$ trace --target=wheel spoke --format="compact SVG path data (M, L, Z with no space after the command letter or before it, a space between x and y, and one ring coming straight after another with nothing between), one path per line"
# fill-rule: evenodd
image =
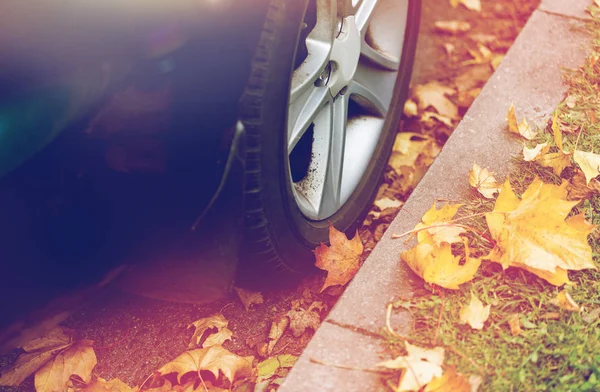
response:
M346 134L346 127L348 111L348 95L342 95L332 102L331 107L331 115L330 144L329 153L327 159L327 167L319 211L319 215L331 215L341 207L341 187L344 157Z
M374 49L363 39L361 46L361 55L368 59L371 62L380 67L386 70L395 71L399 68L399 60L397 59L379 52Z
M356 22L357 26L363 37L365 36L369 23L374 12L376 6L379 0L363 0L360 4L358 8L355 16L356 18Z
M329 90L325 87L313 87L306 90L300 97L296 97L295 101L290 103L288 115L288 154L291 152L312 123L315 118L330 98Z
M363 63L359 67L355 76L355 80L349 86L349 93L352 94L351 99L367 110L380 117L385 117L390 106L393 94L396 77L396 73L378 69L369 64Z

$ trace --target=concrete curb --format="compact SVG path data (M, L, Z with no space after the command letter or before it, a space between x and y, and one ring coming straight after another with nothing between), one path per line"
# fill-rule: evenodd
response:
M506 175L509 159L520 151L522 145L506 131L505 115L513 102L519 118L524 116L531 122L544 126L553 110L564 97L566 89L562 82L562 68L577 68L584 61L589 36L572 26L588 18L585 10L591 4L591 0L543 0L532 16L497 70L488 82L444 147L441 153L410 197L383 237L319 329L280 388L280 392L329 391L379 391L387 390L376 373L365 371L344 369L330 365L369 369L382 360L383 345L377 334L385 325L386 304L395 298L408 296L423 283L400 261L400 254L411 246L400 240L391 240L391 234L410 231L437 199L462 200L469 194L468 174L474 162L497 173L500 180ZM411 328L406 314L395 314L391 321L395 329L405 331Z

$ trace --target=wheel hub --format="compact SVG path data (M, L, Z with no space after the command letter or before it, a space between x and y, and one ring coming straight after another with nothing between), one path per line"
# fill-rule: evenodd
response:
M362 38L354 16L348 16L342 20L340 32L333 42L330 61L335 64L335 70L330 78L328 85L332 97L334 97L352 81L358 67L360 56Z

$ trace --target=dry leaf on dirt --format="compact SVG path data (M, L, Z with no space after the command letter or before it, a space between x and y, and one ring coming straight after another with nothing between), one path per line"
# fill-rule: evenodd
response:
M269 358L257 364L258 377L258 381L270 378L275 375L279 369L283 369L290 368L294 365L297 360L296 356L289 354L278 355L278 356Z
M436 30L447 33L454 34L461 32L462 33L469 31L471 29L471 25L468 21L450 20L448 21L435 21L434 24Z
M384 197L375 201L374 204L377 207L382 211L389 208L393 208L395 209L401 207L403 203L401 201L393 199L388 197Z
M466 252L465 263L460 266L461 256L453 256L451 245L446 242L442 243L439 247L429 243L420 243L416 247L402 253L401 258L415 273L429 283L435 284L448 289L459 290L459 285L472 280L481 263L481 259L469 257L468 247L465 240Z
M408 99L405 103L403 110L403 114L407 117L409 118L414 117L418 115L418 108L416 102L410 99Z
M559 307L562 309L572 312L579 312L581 309L579 305L575 302L567 291L563 289L559 292L555 298L549 301L549 303Z
M20 355L14 365L3 371L0 381L0 385L5 386L11 386L15 387L19 385L28 377L39 369L62 351L70 347L71 343L71 339L66 335L62 329L58 327L50 331L45 335L39 338L34 339L24 344L23 349L25 353Z
M359 268L359 264L363 249L363 245L357 231L352 240L349 240L344 233L337 230L331 225L329 227L329 235L330 245L329 247L323 243L313 251L316 258L316 266L321 269L327 271L327 277L321 290L321 292L328 287L338 285L344 285L353 278Z
M481 1L479 0L450 0L450 3L453 8L457 8L456 7L461 4L464 5L467 9L479 12L481 11Z
M224 377L231 382L235 380L251 376L253 371L251 357L241 357L227 350L220 346L212 346L212 347L197 349L186 351L170 362L162 366L158 371L162 376L171 373L176 373L178 382L181 382L181 377L185 374L191 372L198 373L201 371L208 371L212 373L217 380L219 377L219 371L223 373Z
M522 331L520 323L520 319L519 314L515 313L514 313L510 315L509 316L507 322L509 326L511 334L511 335L515 336L519 334Z
M268 337L268 341L265 354L267 355L271 354L271 353L278 342L289 325L289 318L285 316L281 316L272 322L269 332Z
M482 168L476 163L474 163L469 175L469 184L475 188L476 188L478 192L486 198L493 198L495 193L499 192L501 186L494 177L493 173L489 172L486 168Z
M583 172L585 176L586 180L588 184L595 178L600 174L600 155L598 154L576 150L574 152L573 159L579 166Z
M397 134L390 159L388 163L396 173L402 177L402 187L412 188L419 181L426 171L426 169L440 152L440 148L434 140L427 138L420 134L408 132L401 132Z
M531 140L535 138L537 134L537 132L531 129L531 128L524 117L519 125L516 118L514 105L511 104L506 118L508 123L509 131L520 135L526 139Z
M405 341L406 349L408 353L406 356L401 356L394 359L379 363L377 366L384 367L390 369L404 369L403 373L396 391L409 391L418 390L429 383L434 377L441 377L443 373L442 366L444 359L444 349L441 347L436 347L432 349L428 349L415 346Z
M34 381L36 392L47 392L66 391L71 375L77 375L86 383L90 382L92 375L92 370L96 366L97 362L96 356L91 345L92 341L80 341L56 356L53 360L48 362L40 369L35 374Z
M415 226L415 230L419 230L417 234L418 243L427 243L439 245L445 242L450 244L462 241L460 234L465 233L465 228L447 223L452 220L459 209L463 204L446 204L438 210L435 201L432 206L423 216L421 222Z
M456 372L455 366L451 366L446 369L441 377L433 378L424 389L424 392L471 392L471 385L467 379L463 375Z
M471 291L471 297L470 302L466 305L461 306L459 315L461 324L468 324L474 329L483 329L484 323L488 319L490 312L491 305L484 306L482 302Z
M520 200L514 193L508 180L504 184L492 212L486 214L486 220L492 237L496 242L495 247L487 258L501 264L503 268L514 267L525 269L558 286L569 282L567 270L596 269L587 237L597 227L586 222L583 214L566 219L570 212L579 201L568 201L566 187L569 183L565 182L560 186L545 183L536 178L529 186Z
M290 310L286 314L290 321L290 328L294 336L295 337L299 337L309 328L316 331L320 324L321 320L319 312L324 308L324 304L316 300L307 310L299 307Z
M263 304L264 300L263 295L259 292L255 292L237 287L233 287L243 305L248 312L252 306L255 305Z
M523 148L523 160L527 162L533 161L546 154L550 147L547 143L541 143L532 148L525 146Z
M419 110L424 111L430 107L435 109L439 114L452 119L458 119L458 107L447 97L455 93L454 89L440 84L436 82L431 82L421 85L417 85L414 89L414 96L417 98Z
M468 51L472 58L471 60L468 60L461 63L462 66L477 64L491 64L493 57L493 52L488 48L484 45L478 42L476 50L468 49Z
M138 390L137 387L135 389L130 387L124 382L117 378L108 381L102 378L98 377L88 384L82 389L78 392L135 392Z
M204 348L217 345L221 345L226 341L231 339L232 331L227 328L228 322L222 314L217 314L197 320L188 325L188 329L193 327L195 328L194 333L187 348L192 348L200 346ZM201 346L202 338L205 337L206 330L212 330L215 329L215 332L209 332Z
M453 127L453 123L451 118L434 112L427 111L420 117L420 121L428 127L431 127L435 125L435 122L432 120L438 121L448 127Z

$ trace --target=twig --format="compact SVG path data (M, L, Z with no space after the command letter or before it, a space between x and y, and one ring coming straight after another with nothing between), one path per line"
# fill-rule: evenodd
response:
M386 316L386 327L389 332L394 336L395 336L404 340L410 340L409 338L399 334L392 329L390 319L391 321L391 314L393 306L393 304L389 303L387 307Z
M209 392L207 387L201 375L201 371L199 368L198 372L198 376L200 380L205 391L205 392Z
M315 358L310 358L309 360L314 363L322 365L346 370L353 370L369 372L379 374L389 374L393 372L389 370L372 369L368 368L363 368L351 366L334 364L328 363Z

